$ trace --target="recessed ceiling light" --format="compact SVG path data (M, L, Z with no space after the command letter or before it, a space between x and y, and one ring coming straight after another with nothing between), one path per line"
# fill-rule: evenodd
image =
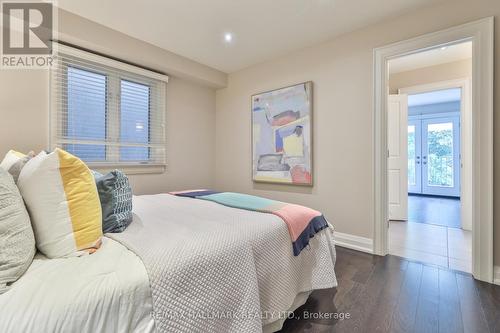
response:
M439 49L441 50L446 50L447 48L448 47L444 46Z
M228 32L224 34L224 40L227 44L228 43L232 42L233 38L233 34Z

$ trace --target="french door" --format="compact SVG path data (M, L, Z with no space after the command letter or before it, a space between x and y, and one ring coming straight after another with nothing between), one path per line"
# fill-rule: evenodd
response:
M414 193L460 197L460 116L453 116L431 116L409 117L408 124L408 193Z

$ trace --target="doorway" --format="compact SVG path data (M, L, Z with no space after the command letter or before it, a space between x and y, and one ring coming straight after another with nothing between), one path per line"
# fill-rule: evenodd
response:
M472 111L470 120L471 150L470 156L474 161L470 191L471 202L470 206L474 222L472 226L472 272L475 278L489 282L493 282L493 239L492 235L493 217L493 191L492 187L493 175L491 162L493 154L493 130L492 126L493 110L493 18L487 18L481 20L378 48L374 50L375 70L375 81L374 85L375 107L374 127L375 131L374 156L374 212L375 218L374 253L382 255L388 254L388 241L389 233L388 224L390 194L388 190L389 186L389 163L387 154L389 145L386 129L390 126L389 113L390 99L387 94L389 83L388 62L399 57L450 46L472 40L473 53L472 66L474 72L471 82L471 101ZM461 181L462 194L465 183Z
M389 176L389 253L410 259L470 273L472 269L472 232L462 220L467 220L467 213L463 217L461 211L468 211L469 200L462 200L462 179L472 178L468 160L468 148L471 143L466 131L462 131L462 117L466 129L469 125L466 116L470 111L467 99L469 86L459 82L470 81L472 57L471 43L455 44L449 48L422 52L389 62L390 82L391 92L398 93L389 96L389 100L400 100L399 108L392 107L389 112L388 127L389 155L389 172L391 172L391 159L398 155L392 151L397 147L403 152L398 153L404 158L399 179ZM408 184L406 192L401 190L394 194L394 181ZM462 80L448 81L450 68L454 69L454 73L464 76ZM405 201L395 210L394 200L400 193L401 197L397 201ZM395 121L390 119L398 117L401 128L396 130ZM420 80L421 85L406 87L416 80ZM432 78L425 74L430 70L434 73ZM405 67L397 66L401 61L405 61ZM394 144L399 138L400 144ZM434 82L430 80L443 80Z
M470 138L464 130L461 134L461 113L470 112L462 109L463 89L468 89L465 85L461 87L436 90L408 95L409 104L408 125L408 222L433 224L447 227L460 228L470 233L471 229L470 203L466 193L465 198L461 198L462 178L470 182L471 174L469 167L469 161L462 161L462 156L468 156L468 151L461 153L462 147L461 140L465 139L470 145ZM442 86L449 86L453 83L449 83ZM469 240L467 247L471 246ZM468 190L467 185L463 190ZM471 239L469 234L466 239ZM467 71L461 73L466 75Z
M472 72L470 47L463 43L455 47L461 48L464 55L469 54L469 58L455 63L463 66L455 66L454 73L464 78L437 82L398 89L398 93L407 94L409 102L408 115L408 221L440 225L472 231L472 211L473 155L471 85ZM442 78L446 78L446 73L437 68L435 72ZM442 68L449 68L451 64L442 64Z
M433 113L412 115L410 111L408 118L408 193L413 194L455 197L460 197L460 173L461 169L460 162L460 112L440 113ZM460 105L460 88L449 89L456 92L456 102ZM446 94L448 90L425 93L420 95L433 94ZM410 110L412 105L410 101L418 95L408 95ZM437 104L417 105L422 107L430 106L431 111Z

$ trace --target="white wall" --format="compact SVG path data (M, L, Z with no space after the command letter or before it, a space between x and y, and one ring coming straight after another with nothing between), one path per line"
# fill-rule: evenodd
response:
M283 57L259 64L229 75L228 88L217 90L216 135L216 185L218 189L251 193L305 205L321 210L340 232L369 238L373 237L373 132L373 48L494 15L498 18L500 14L500 0L455 0L441 3L339 37L325 43L291 53ZM250 98L252 94L312 79L314 86L314 169L315 187L307 188L279 185L254 184L251 179L251 141ZM496 263L500 264L500 177L495 177L495 215ZM500 175L500 133L500 117L495 117L495 151L495 174ZM497 20L495 59L500 59L500 25ZM500 109L500 93L496 86L495 103L496 109ZM500 66L496 66L495 78L500 80Z

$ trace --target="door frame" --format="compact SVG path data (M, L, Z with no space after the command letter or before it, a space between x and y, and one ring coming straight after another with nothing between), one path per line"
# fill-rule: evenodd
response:
M493 263L493 97L494 49L494 17L488 17L483 19L374 49L374 111L373 124L374 136L373 159L373 180L374 194L373 198L374 228L374 254L386 255L388 251L387 243L388 235L387 136L387 101L389 93L388 78L388 61L394 58L467 41L473 41L472 111L472 157L475 162L473 166L473 179L471 192L473 220L472 233L472 273L476 279L492 283L494 270Z

